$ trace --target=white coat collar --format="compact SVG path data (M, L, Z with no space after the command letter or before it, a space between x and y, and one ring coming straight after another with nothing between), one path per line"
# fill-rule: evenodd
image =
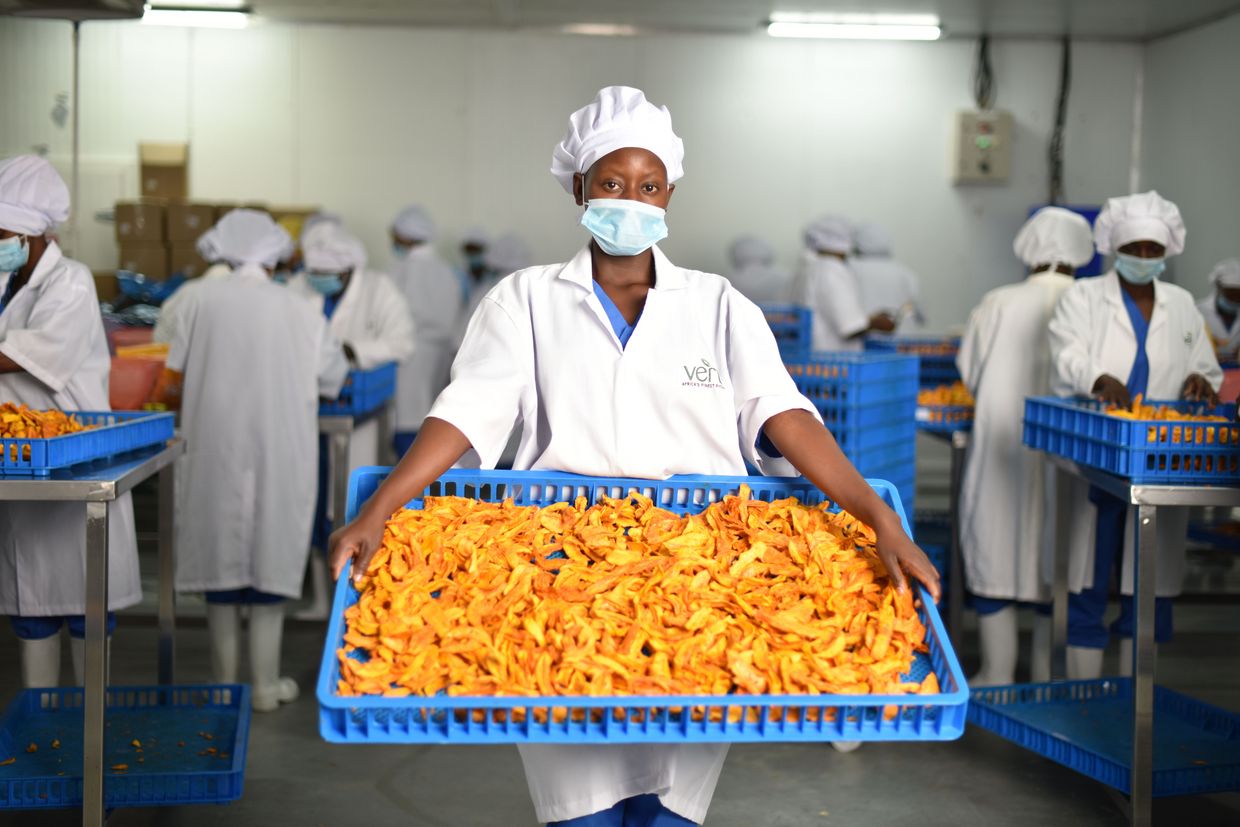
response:
M1106 280L1104 295L1108 302L1123 310L1124 306L1122 295L1122 288L1119 282L1120 277L1114 269L1099 277ZM1168 292L1160 281L1155 280L1155 306L1165 307Z
M571 282L588 291L593 292L593 274L591 246L588 242L571 260L564 265L558 277ZM655 263L655 284L652 289L662 291L682 289L685 285L684 272L669 260L656 244L652 249Z
M25 290L39 286L60 263L64 256L56 241L49 241L28 282L22 289Z

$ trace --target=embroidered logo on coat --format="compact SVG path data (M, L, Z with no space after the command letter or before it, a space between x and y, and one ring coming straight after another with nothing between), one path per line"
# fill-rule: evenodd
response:
M707 360L702 358L699 365L688 365L682 366L686 380L681 385L685 387L698 387L710 389L726 389L721 382L721 372Z

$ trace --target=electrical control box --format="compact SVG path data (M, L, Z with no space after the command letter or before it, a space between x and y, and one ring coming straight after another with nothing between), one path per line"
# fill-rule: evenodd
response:
M1013 125L1011 113L1002 110L958 111L955 116L952 161L952 184L997 183L1006 182L1010 175Z

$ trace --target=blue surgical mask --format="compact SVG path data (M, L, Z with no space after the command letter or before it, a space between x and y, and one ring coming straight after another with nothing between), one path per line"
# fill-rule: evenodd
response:
M1124 280L1135 285L1142 285L1149 284L1165 270L1166 265L1165 258L1144 258L1127 254L1117 253L1115 265L1117 271Z
M285 269L278 269L273 274L272 279L275 283L282 284L287 284L291 274L289 270Z
M615 256L632 256L642 253L669 235L665 219L665 210L643 202L624 199L603 199L590 200L580 222L591 233L601 249L607 254Z
M19 270L27 264L29 257L29 245L27 240L20 236L14 236L0 241L0 273L9 273Z
M1240 303L1234 302L1226 298L1223 294L1219 293L1216 298L1216 304L1220 310L1230 315L1237 315L1240 311Z
M465 256L465 260L467 267L471 270L480 270L485 269L485 253L470 253Z
M307 283L317 292L324 296L333 296L341 292L343 288L343 282L340 274L331 274L313 273L307 272L306 277Z
M409 254L411 250L411 247L400 244L392 244L393 257L398 261L404 260Z

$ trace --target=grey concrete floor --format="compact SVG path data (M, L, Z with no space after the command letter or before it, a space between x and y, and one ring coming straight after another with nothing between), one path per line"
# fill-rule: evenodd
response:
M731 751L707 823L711 827L822 825L901 825L969 827L1004 825L1122 825L1127 823L1105 787L982 731L971 728L960 741L937 744L870 744L851 754L839 754L825 744L738 746ZM535 825L515 747L363 747L326 744L318 735L313 683L321 653L322 628L316 624L289 622L286 634L285 670L299 679L304 697L282 710L253 718L244 796L233 805L116 811L109 823L118 827L218 825L349 825L434 827ZM1240 604L1179 606L1177 641L1160 650L1159 682L1232 710L1240 709ZM137 684L154 681L155 628L147 619L123 618L113 649L113 682ZM1162 799L1155 805L1156 825L1240 825L1240 794ZM186 620L178 631L179 682L209 681L206 631L200 620ZM9 701L18 688L15 641L7 629L0 631L0 661L11 666L0 671L0 703ZM81 822L76 811L0 813L0 825L73 825ZM973 652L966 648L965 663L972 666Z

